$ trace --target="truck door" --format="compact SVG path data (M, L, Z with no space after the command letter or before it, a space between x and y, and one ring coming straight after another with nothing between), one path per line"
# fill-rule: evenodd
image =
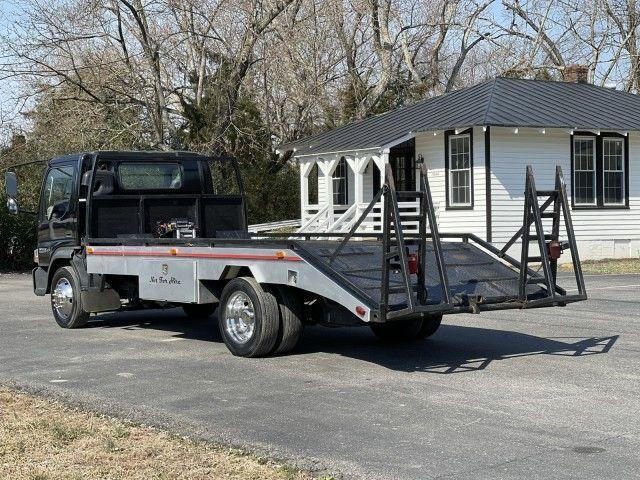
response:
M62 246L72 246L76 244L76 235L77 223L75 203L74 187L77 174L75 161L50 167L45 176L40 202L38 225L38 248L40 264L48 264L52 254L56 249Z

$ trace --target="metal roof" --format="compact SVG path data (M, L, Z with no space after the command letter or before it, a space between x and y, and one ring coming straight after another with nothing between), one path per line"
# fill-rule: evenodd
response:
M586 84L518 79L498 77L492 80L461 90L421 101L415 104L372 117L357 121L335 129L279 146L280 151L296 150L296 156L379 148L397 141L415 132L444 130L476 126L566 128L580 130L612 130L617 131L640 130L640 96L612 89Z

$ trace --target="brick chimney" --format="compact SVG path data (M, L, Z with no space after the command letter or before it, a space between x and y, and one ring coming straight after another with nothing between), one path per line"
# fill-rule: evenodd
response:
M564 69L563 76L564 81L570 83L589 83L589 69L587 66L578 64L569 65Z

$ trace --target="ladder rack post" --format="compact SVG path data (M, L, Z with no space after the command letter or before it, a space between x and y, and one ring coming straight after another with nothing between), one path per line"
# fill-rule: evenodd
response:
M566 190L566 186L561 167L557 165L556 170L556 186L562 207L569 248L571 252L575 278L579 296L586 300L587 297L583 274L580 263L576 239L569 208L569 204Z
M448 276L444 259L444 255L435 214L435 209L428 180L427 166L423 162L420 169L421 185L421 189L423 193L425 209L430 229L435 258L438 270L442 292L442 299L444 304L448 306L452 304ZM426 270L426 233L424 239L421 239L424 246L424 251L423 262Z

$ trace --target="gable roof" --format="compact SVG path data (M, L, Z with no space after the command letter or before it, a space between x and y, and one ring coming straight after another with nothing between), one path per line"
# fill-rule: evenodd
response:
M640 130L640 96L590 84L529 80L498 77L492 80L461 90L421 101L411 105L376 116L357 121L335 129L280 146L281 151L296 150L296 155L302 155L379 148L403 138L412 133L424 131L446 130L465 127L480 126L553 128L566 128L578 130Z

